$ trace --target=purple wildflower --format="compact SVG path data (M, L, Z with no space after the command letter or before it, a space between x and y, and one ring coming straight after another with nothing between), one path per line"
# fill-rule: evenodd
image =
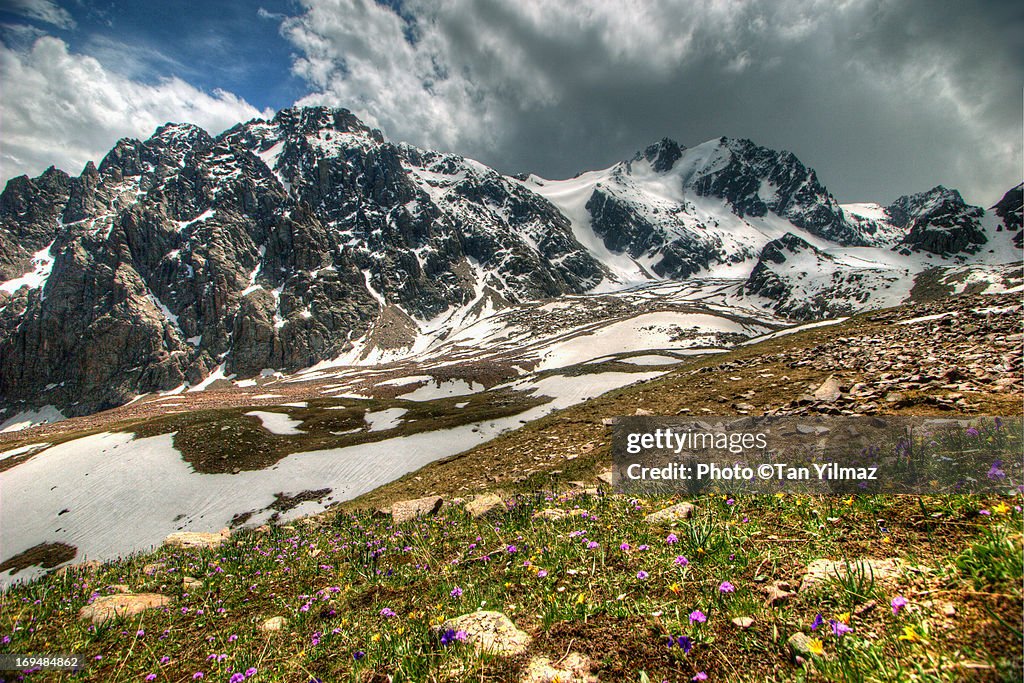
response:
M398 615L391 609L386 607L379 611L380 616L389 618L391 617L395 617Z
M254 667L249 667L245 672L246 677L251 677L257 674L257 669Z
M689 564L689 560L684 556L676 556L674 563L677 565L685 567Z
M595 541L591 541L587 543L587 548L592 550L598 548L599 544Z
M676 638L676 642L679 648L683 650L684 654L689 654L692 648L692 642L688 636L683 635Z
M624 552L630 551L631 547L628 542L623 542L620 546L620 550Z
M1006 476L1005 472L1002 468L1003 462L1002 460L996 460L992 465L988 473L988 479L1002 479Z
M691 678L691 681L697 682L698 681L704 681L708 680L708 676L706 672L701 671Z
M891 605L894 616L898 614L900 610L908 604L908 600L902 596L898 595L891 600Z
M666 538L666 543L670 544L674 544L678 542L678 538L674 533L670 533Z
M366 656L364 651L358 650L360 651L355 651L352 656L353 656L354 661L360 661Z
M242 673L233 673L229 680L229 683L243 683L247 677Z
M689 618L691 623L704 623L707 621L707 617L701 610L695 610L689 614Z
M649 576L649 574L645 571L642 570L637 573L637 579L642 580L646 580Z
M145 680L148 681L153 681L157 679L157 674L153 673L151 673L146 676Z
M720 585L718 589L721 593L730 593L735 591L735 586L728 581L723 581Z
M834 635L841 637L853 630L851 628L841 621L835 620L834 619L829 621Z
M811 630L815 631L824 624L823 614L818 613L811 625Z
M463 595L463 591L460 587L456 586L450 591L450 596L454 598L459 598Z
M197 680L205 678L205 674L201 671L198 671L193 674L192 678L193 680Z

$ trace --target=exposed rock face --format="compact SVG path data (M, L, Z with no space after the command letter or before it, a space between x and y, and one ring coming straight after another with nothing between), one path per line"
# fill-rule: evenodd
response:
M1002 225L997 230L1004 228L1009 231L1016 233L1014 239L1015 243L1019 248L1024 242L1024 233L1020 230L1024 222L1024 182L1007 192L996 205L992 206L993 212L1001 219Z
M52 167L33 180L23 175L10 180L0 196L0 281L13 279L30 270L31 255L42 250L53 242L59 230L60 213L69 196L71 181L67 174Z
M734 140L722 137L719 144L730 153L718 164L706 166L690 182L699 195L724 198L739 216L762 216L770 211L813 234L843 245L866 244L864 238L846 222L843 212L834 198L819 182L813 169L808 169L791 152L779 152L758 146L749 140Z
M985 212L979 207L966 205L958 191L948 189L940 185L926 192L900 197L886 209L894 224L908 230L903 242L910 249L938 254L971 253L977 252L987 239L979 222Z
M866 300L878 283L877 274L850 268L841 268L834 258L792 233L788 233L768 243L763 249L743 288L744 292L761 296L772 301L771 307L779 313L793 319L812 320L834 315L842 315L857 309L857 304ZM827 287L818 287L824 278L814 276L831 273Z

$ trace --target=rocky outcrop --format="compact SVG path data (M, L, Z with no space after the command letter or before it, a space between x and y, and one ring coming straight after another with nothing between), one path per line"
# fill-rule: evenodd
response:
M1020 247L1024 238L1024 231L1020 231L1024 223L1024 182L1007 191L1004 195L992 208L995 215L1001 219L1001 225L996 228L1000 231L1004 229L1015 233L1014 240L1015 244Z
M907 249L938 254L975 253L988 241L979 221L984 214L982 208L965 204L958 191L948 189L940 185L926 192L900 197L885 209L895 226L907 228L907 233L902 243Z
M758 146L749 140L721 138L720 162L700 168L690 180L690 185L699 195L717 197L725 200L738 216L765 216L769 211L815 235L843 245L861 245L867 242L846 220L842 210L829 192L819 183L815 171L806 167L791 152L779 152Z

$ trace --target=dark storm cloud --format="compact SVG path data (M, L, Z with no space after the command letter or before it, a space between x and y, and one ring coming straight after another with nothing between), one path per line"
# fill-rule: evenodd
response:
M304 102L325 102L354 109L396 138L466 154L508 172L527 170L550 177L565 177L583 169L604 167L667 134L690 146L721 135L748 137L763 145L791 150L813 167L841 201L887 200L941 183L960 188L969 200L990 204L1021 178L1022 10L1011 2L796 2L563 2L559 0L417 0L385 4L359 0L306 0L304 14L284 22L284 33L302 53L294 68L315 90Z

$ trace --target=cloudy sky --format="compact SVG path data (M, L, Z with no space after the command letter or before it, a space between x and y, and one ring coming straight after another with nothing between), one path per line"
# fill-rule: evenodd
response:
M507 173L530 171L553 179L608 166L665 135L689 146L721 135L748 138L768 147L790 150L812 167L840 201L886 201L939 184L960 188L969 202L990 205L1021 179L1024 118L1024 5L1018 1L908 0L299 0L234 1L0 0L0 181L54 165L76 174L88 159L98 160L120 136L145 137L165 121L191 121L215 134L235 123L299 103L344 106L395 139L473 157Z

